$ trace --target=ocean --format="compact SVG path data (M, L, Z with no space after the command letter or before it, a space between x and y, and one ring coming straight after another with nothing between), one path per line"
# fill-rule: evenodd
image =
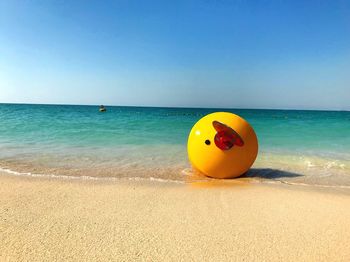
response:
M219 111L232 112L246 119L255 129L259 143L259 152L257 160L250 171L241 178L261 183L281 183L317 186L350 188L350 112L340 111L269 110L241 109L170 108L134 107L107 106L107 112L99 113L98 106L56 105L0 104L0 170L13 175L34 176L43 176L73 179L120 180L118 179L163 181L182 183L198 179L209 179L202 177L194 177L187 158L186 145L188 135L192 127L200 118L209 113Z

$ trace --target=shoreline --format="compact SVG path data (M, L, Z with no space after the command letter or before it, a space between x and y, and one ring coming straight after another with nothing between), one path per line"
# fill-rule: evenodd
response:
M305 188L305 190L326 191L337 193L341 193L350 194L350 185L333 185L319 184L305 183L291 180L289 181L270 178L258 179L254 176L250 176L250 175L232 179L213 179L204 176L200 177L188 174L187 168L181 172L184 175L182 180L154 177L121 177L99 176L90 176L82 175L78 176L70 175L48 174L25 172L20 172L5 168L0 167L0 176L34 179L42 179L48 181L54 180L61 181L75 181L83 183L84 182L109 183L146 183L146 184L159 183L184 185L197 184L206 184L210 187L220 186L234 186L237 184L258 185L285 186L295 188ZM254 168L251 170L260 170L255 168ZM285 172L280 170L279 172Z
M350 230L348 222L350 218L350 195L327 191L283 185L253 184L244 182L211 184L204 182L185 185L139 181L125 181L118 183L22 177L0 175L0 259L6 261L29 260L33 261L46 260L134 260L171 261L178 260L225 261L229 260L266 261L350 261Z
M194 175L188 161L176 159L173 163L163 162L158 159L151 164L145 160L146 165L142 167L143 159L138 159L137 163L125 156L124 163L108 161L104 162L100 160L83 165L86 160L82 161L82 157L79 158L76 165L68 159L66 163L58 162L58 157L54 162L51 158L50 161L38 160L32 161L37 156L33 155L26 159L9 158L0 161L0 174L2 171L14 175L19 176L50 177L59 179L80 180L101 180L114 181L125 180L150 180L163 182L184 183ZM291 155L272 153L265 153L260 154L257 160L249 171L239 179L250 179L254 182L265 183L281 183L300 186L311 186L323 188L331 188L345 190L350 190L350 161L340 160L328 158Z

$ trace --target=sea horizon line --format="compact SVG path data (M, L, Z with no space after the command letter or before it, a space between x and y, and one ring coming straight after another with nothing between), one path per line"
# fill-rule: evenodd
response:
M265 111L263 110L274 111L316 111L337 112L350 112L350 109L321 109L299 108L268 108L250 107L252 108L244 107L211 107L189 106L163 106L153 105L155 106L149 105L127 105L107 104L86 104L66 103L39 103L17 102L0 102L0 105L33 105L56 106L89 106L94 107L102 105L106 107L116 107L139 108L154 108L177 109L206 109L211 110L215 109L222 110L260 110Z

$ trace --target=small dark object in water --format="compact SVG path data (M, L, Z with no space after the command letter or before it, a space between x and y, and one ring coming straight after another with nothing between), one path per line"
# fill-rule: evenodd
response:
M99 109L100 112L106 112L106 109L102 104Z

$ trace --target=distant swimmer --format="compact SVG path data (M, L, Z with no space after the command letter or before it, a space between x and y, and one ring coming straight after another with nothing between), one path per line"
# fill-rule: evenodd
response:
M99 109L100 112L106 112L106 109L102 104Z

